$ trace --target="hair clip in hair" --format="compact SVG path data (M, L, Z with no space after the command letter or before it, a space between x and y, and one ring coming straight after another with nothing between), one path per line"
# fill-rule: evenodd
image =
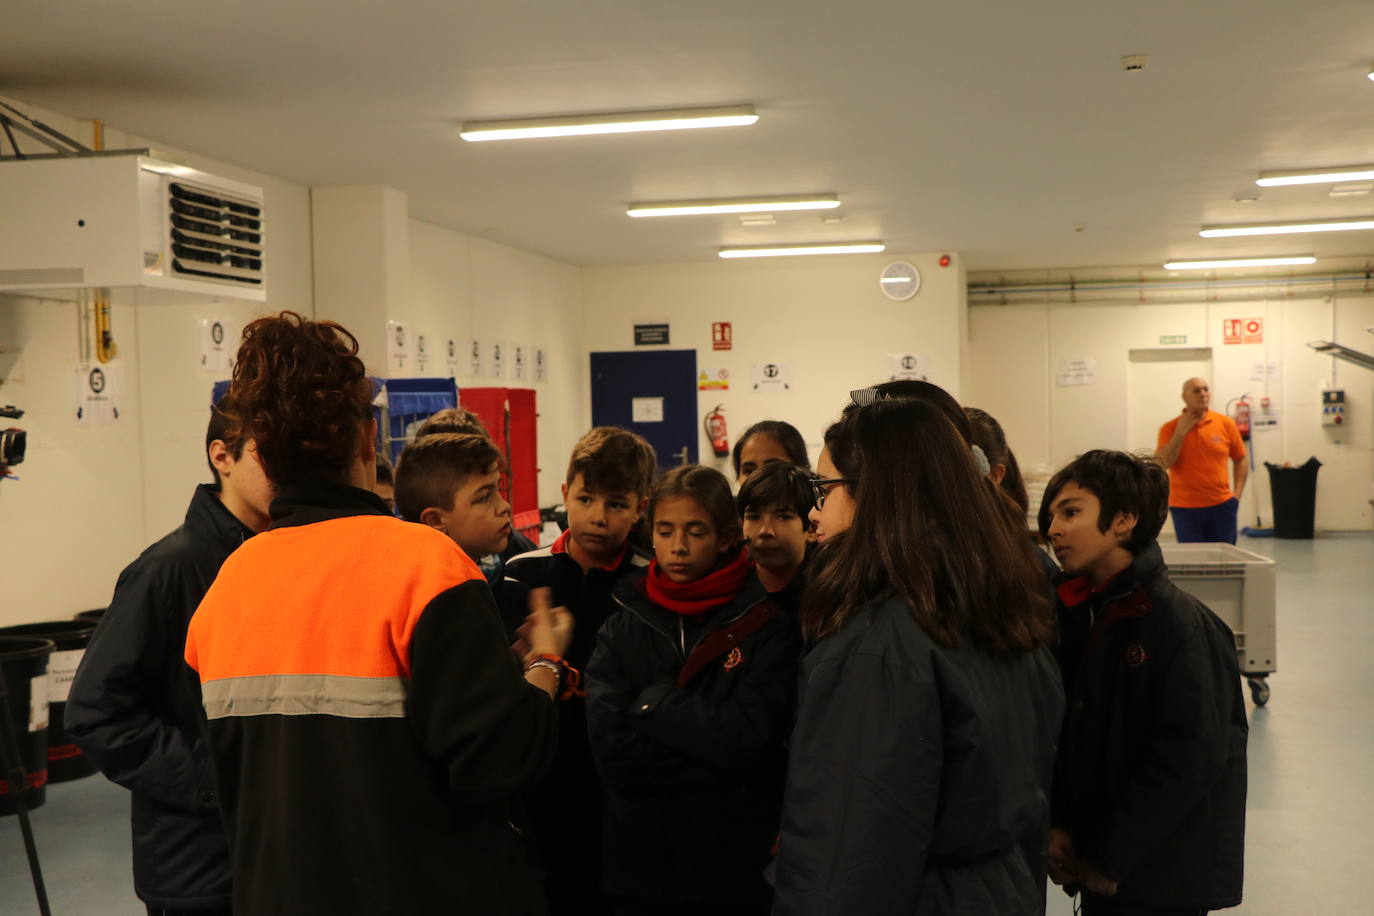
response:
M975 464L981 476L986 476L990 473L991 467L990 463L983 449L979 445L973 444L971 448Z
M863 389L853 390L850 393L851 400L854 406L861 408L869 406L883 399L883 395L875 388L872 387Z

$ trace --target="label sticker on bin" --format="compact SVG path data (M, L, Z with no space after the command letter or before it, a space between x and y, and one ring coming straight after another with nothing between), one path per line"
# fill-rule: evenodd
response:
M50 657L48 674L49 684L49 702L54 703L64 703L68 700L72 682L77 669L85 653L84 649L54 651Z
M48 674L44 674L31 678L30 687L30 704L28 728L28 732L36 732L47 728L49 723L49 699Z

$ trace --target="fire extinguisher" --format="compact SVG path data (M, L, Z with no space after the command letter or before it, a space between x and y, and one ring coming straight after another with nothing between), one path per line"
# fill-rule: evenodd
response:
M723 457L728 455L730 451L726 421L723 411L723 405L717 405L713 410L706 414L704 421L705 432L710 441L714 454L718 457Z
M1236 403L1234 419L1238 430L1242 438L1248 441L1251 434L1251 406L1246 395L1241 397Z

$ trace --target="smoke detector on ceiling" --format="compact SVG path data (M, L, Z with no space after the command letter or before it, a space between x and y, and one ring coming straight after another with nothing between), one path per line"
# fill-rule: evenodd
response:
M1126 72L1137 72L1143 70L1148 62L1148 55L1128 55L1121 58L1122 69Z

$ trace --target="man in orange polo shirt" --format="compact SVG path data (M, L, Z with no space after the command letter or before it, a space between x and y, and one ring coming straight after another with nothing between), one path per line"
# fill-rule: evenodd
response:
M1228 416L1210 410L1210 390L1207 380L1192 377L1184 383L1182 396L1186 406L1180 416L1164 424L1159 431L1157 454L1162 464L1169 469L1170 483L1169 506L1179 542L1225 542L1234 544L1236 540L1238 505L1248 477L1245 445L1234 421ZM1227 470L1228 459L1234 471L1234 491Z

